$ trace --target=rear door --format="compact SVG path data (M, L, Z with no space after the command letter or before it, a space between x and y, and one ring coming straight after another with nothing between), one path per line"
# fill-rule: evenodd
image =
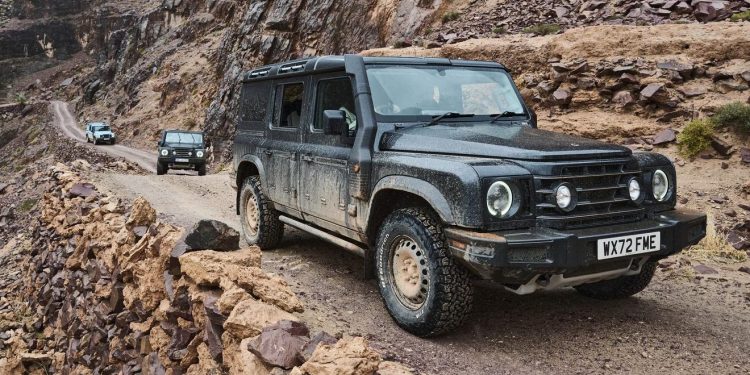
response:
M274 89L274 108L269 127L269 139L259 150L261 154L267 177L268 193L273 201L295 212L299 209L297 195L296 177L298 173L299 150L302 139L301 124L305 122L306 103L305 105L306 83L310 79L305 77L277 80Z
M347 227L347 208L348 202L347 165L353 146L342 142L342 137L337 135L325 135L323 131L323 110L343 110L347 115L351 137L356 133L356 114L351 79L343 73L316 76L312 78L313 85L311 119L307 123L305 142L300 152L300 205L304 213L335 224Z

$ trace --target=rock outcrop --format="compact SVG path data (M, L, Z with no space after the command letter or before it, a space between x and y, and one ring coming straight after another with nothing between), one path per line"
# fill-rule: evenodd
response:
M220 252L205 250L174 254L184 230L159 220L155 211L145 199L139 197L131 204L97 190L95 185L83 181L79 173L60 163L36 179L47 186L39 210L40 219L0 249L2 259L14 254L25 254L28 265L16 284L3 286L12 293L2 297L27 306L22 320L0 314L0 349L4 349L5 357L0 357L0 373L78 373L267 374L290 370L305 373L337 373L374 374L381 364L381 357L361 338L336 339L323 332L312 335L297 313L303 311L302 303L282 278L268 274L260 269L260 250L256 248Z

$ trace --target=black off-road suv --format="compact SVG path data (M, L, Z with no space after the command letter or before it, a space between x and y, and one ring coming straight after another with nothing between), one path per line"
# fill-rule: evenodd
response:
M363 257L366 271L375 272L388 311L401 327L419 336L436 335L457 327L471 311L473 280L491 280L520 295L557 287L574 287L584 295L605 300L635 295L649 284L658 261L698 242L705 235L706 219L702 213L675 209L676 179L674 164L658 153L633 153L627 148L537 129L535 116L523 101L507 70L498 63L426 58L380 58L349 55L307 59L259 68L244 74L234 149L238 208L246 241L268 250L279 244L285 224L309 232Z
M163 132L161 140L157 144L158 149L157 174L162 175L167 173L169 169L196 170L200 176L206 175L206 146L203 133L178 130L167 130Z

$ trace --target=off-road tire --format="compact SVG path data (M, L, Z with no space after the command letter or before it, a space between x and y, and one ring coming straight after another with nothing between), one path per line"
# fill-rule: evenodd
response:
M95 137L92 142L94 145L99 145L99 142Z
M195 169L198 171L198 175L201 176L205 176L206 174L206 166L207 165L203 164L199 166Z
M627 298L640 292L648 286L654 275L657 265L655 261L650 261L643 264L640 274L628 276L623 276L615 279L580 285L574 288L583 295L592 298L602 300L607 300Z
M161 162L157 162L156 171L158 176L159 175L163 175L167 173L168 171L168 166Z
M112 139L110 143L110 145L114 145L116 144L116 140L114 139Z
M247 244L252 245L256 245L262 250L270 250L278 246L283 236L284 225L279 219L279 212L274 209L271 201L266 197L261 188L260 176L249 176L242 185L240 196L240 210L242 234ZM253 197L257 198L257 207L259 212L258 219L258 227L257 232L253 235L246 218L248 200Z
M473 289L467 270L455 263L449 252L440 221L431 210L420 208L406 208L394 211L385 219L378 232L375 264L380 291L387 309L398 325L410 333L422 337L437 336L459 327L472 311ZM420 261L429 276L427 293L421 305L416 309L408 307L400 300L394 278L392 262L397 242L406 237L413 240L425 253Z

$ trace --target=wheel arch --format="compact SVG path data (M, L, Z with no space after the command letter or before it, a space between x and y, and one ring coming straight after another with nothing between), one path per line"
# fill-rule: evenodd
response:
M259 158L253 155L247 155L242 158L237 168L235 179L236 178L235 182L237 187L236 200L236 214L240 215L240 198L242 190L242 186L246 178L251 176L258 175L261 180L261 185L263 189L266 185L265 172L263 166Z
M448 201L436 187L427 181L408 176L386 176L378 182L371 196L367 218L366 231L368 239L373 243L377 230L388 215L397 209L417 206L428 208L434 211L444 224L455 224L455 219Z

